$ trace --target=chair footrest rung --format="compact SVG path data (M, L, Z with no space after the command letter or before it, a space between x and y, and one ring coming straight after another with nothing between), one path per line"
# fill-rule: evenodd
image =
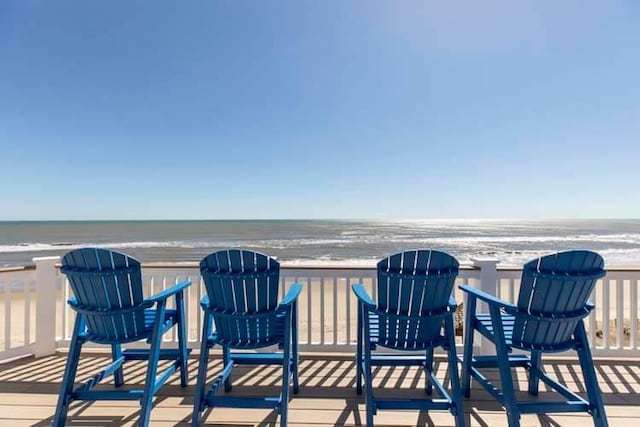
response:
M472 356L472 365L477 368L493 368L497 367L497 356L491 355L486 356ZM509 355L509 365L512 367L522 367L530 363L530 357L527 355L518 354L516 355L511 354L513 355ZM458 360L462 363L464 359L462 356L458 356Z
M385 355L379 354L381 355L371 355L371 364L375 366L423 366L425 362L425 354L417 355L383 354Z
M226 397L216 396L211 393L209 393L205 399L206 405L213 408L218 407L248 408L269 409L277 408L280 404L280 398L276 397L256 398L258 397Z
M422 400L416 399L397 399L381 400L375 399L375 405L378 409L387 410L448 410L451 406L451 402L445 399Z
M155 379L154 386L152 392L155 395L159 390L166 382L170 377L172 375L176 372L179 366L177 362L174 362L167 368L162 372Z
M587 412L591 409L588 403L578 401L552 402L538 401L536 402L518 402L518 408L520 412L524 414L531 413L549 413L572 412Z
M127 349L122 351L122 355L124 356L126 360L146 360L149 358L150 350L148 349ZM179 349L161 349L159 360L174 360L179 358L181 354ZM187 355L191 353L191 349L187 349Z
M284 356L282 353L232 353L231 358L235 364L256 365L281 364Z
M73 400L91 401L106 400L141 400L144 391L140 389L132 389L130 390L100 390L77 392L73 392L71 396Z

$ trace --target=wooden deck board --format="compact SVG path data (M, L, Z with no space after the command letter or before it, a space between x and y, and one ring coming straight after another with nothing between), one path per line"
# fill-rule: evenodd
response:
M290 401L289 422L290 427L358 426L364 423L364 406L362 397L354 392L354 357L347 355L302 355L300 369L301 392ZM47 426L51 424L65 362L65 353L49 357L21 359L0 365L0 425L23 426ZM597 359L597 369L611 426L636 426L640 417L640 364L633 360L609 359ZM190 387L180 388L177 376L161 389L152 412L152 426L185 426L189 424L192 409L197 360L192 358L189 365ZM136 424L139 408L136 402L103 401L94 403L78 402L73 404L69 413L69 425L110 426L131 426ZM273 410L218 408L205 413L205 426L263 427L277 425L278 419ZM386 386L378 393L400 397L421 397L424 378L417 368L379 368L376 373L376 384ZM234 372L234 393L245 395L260 393L278 394L279 370L269 367L241 367ZM472 399L465 401L468 426L507 426L506 417L503 410L482 389L473 388ZM447 412L380 411L375 419L377 427L417 426L422 425L453 426L453 419ZM522 416L522 426L592 426L591 418L584 413L545 416L529 415ZM580 377L579 365L574 358L545 361L546 370L552 375L562 377L576 390L584 392ZM79 369L80 377L88 377L96 366L107 364L109 359L103 354L93 353L83 358ZM125 379L139 385L144 379L144 364L136 362L125 369ZM446 371L446 362L439 358L436 364L439 375L443 377ZM220 362L211 362L210 378L214 377L220 368ZM518 372L519 390L526 390L525 375ZM541 399L554 395L541 385Z

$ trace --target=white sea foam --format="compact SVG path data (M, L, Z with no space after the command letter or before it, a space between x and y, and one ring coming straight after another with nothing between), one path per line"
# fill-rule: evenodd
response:
M318 257L311 259L295 259L283 261L283 264L289 267L323 267L340 266L363 267L374 268L378 260L376 259L363 258L341 259L326 257Z
M0 245L0 253L27 252L55 251L76 249L84 247L93 247L124 248L152 248L154 247L163 248L182 247L183 242L159 241L141 241L139 242L122 242L100 243L27 243L16 245Z
M563 242L590 242L594 241L599 242L640 244L640 234L612 234L610 235L579 235L559 236L555 235L535 236L475 236L453 237L417 237L397 235L387 237L392 241L421 243L442 244L459 244L461 245L479 243L540 243Z
M45 251L51 251L55 250L58 251L62 249L67 249L71 250L80 247L86 246L88 245L68 244L59 244L37 243L23 243L25 244L13 245L0 245L0 253L30 252Z

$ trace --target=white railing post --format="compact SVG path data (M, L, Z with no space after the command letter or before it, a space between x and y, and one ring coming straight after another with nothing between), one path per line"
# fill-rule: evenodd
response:
M55 353L55 336L56 314L57 288L56 290L56 270L55 266L60 260L60 256L54 256L50 257L41 257L33 258L36 269L36 339L34 348L35 356L40 357L53 354Z
M473 266L480 269L479 288L482 291L495 296L498 296L498 279L497 266L499 260L492 258L472 258ZM479 354L490 354L493 350L493 344L491 344L489 340L477 333L474 343L479 341ZM488 312L488 307L486 303L478 301L477 311L484 312Z

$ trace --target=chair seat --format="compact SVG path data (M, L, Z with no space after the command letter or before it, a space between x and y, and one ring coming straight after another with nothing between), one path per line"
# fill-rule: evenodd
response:
M151 328L152 330L156 311L155 309L149 309L145 311L145 329ZM175 324L177 320L177 311L174 309L165 309L165 323L170 322L171 324Z
M209 346L215 344L228 346L235 349L253 349L266 347L274 345L283 346L285 336L286 312L274 313L276 320L276 331L266 339L263 335L256 340L238 341L240 340L230 340L222 338L214 331L208 337Z
M367 314L369 318L369 335L367 338L371 344L373 350L377 344L386 348L411 351L421 351L443 345L446 341L446 337L441 336L429 342L421 342L409 340L388 339L380 340L380 317L377 313L369 312Z
M508 348L515 348L525 350L530 350L534 349L543 350L549 352L556 352L565 351L574 347L576 341L572 339L558 344L535 347L531 346L524 346L518 342L514 343L513 338L513 333L515 322L515 315L501 314L501 320L504 333L504 341ZM495 342L494 335L494 328L490 314L477 314L475 320L475 329L479 331L482 335L486 337L493 342Z
M144 330L125 339L118 340L117 343L123 344L149 338L151 335L153 330L155 319L156 309L147 309L145 312L145 320L144 318L145 325ZM177 311L174 309L165 309L165 318L163 323L173 325L175 325L177 321ZM85 339L92 342L100 344L113 344L112 340L107 340L90 333L86 333Z
M476 322L474 326L481 334L493 341L494 329L490 314L478 314L474 317ZM501 316L503 331L504 329L505 341L508 347L512 345L513 328L515 321L515 316L511 315L503 314Z

